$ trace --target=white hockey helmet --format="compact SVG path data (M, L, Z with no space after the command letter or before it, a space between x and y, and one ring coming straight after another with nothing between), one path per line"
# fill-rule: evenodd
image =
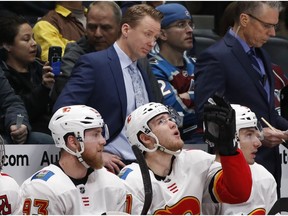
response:
M84 131L87 129L99 128L99 127L103 128L104 135L106 140L109 138L109 134L108 129L101 116L99 112L93 108L83 105L73 105L69 106L63 107L57 110L52 117L49 123L49 128L51 131L56 147L62 148L71 154L78 156L78 153L77 155L67 147L65 143L64 136L69 133L73 133L80 143L81 147L80 154L84 152Z
M143 105L139 107L130 114L126 119L126 135L131 145L137 145L140 150L143 151L154 152L152 151L158 150L157 149L156 145L153 150L151 150L145 147L142 143L139 138L139 134L142 132L153 137L157 140L157 144L158 143L158 139L151 130L149 126L148 125L149 121L155 117L156 116L165 113L169 114L169 110L167 107L160 103L151 102Z
M149 121L158 115L166 113L170 115L170 120L175 122L176 125L179 125L181 123L182 119L174 109L170 107L170 108L160 103L150 102L139 107L130 114L126 119L126 135L131 145L136 145L142 152L146 151L147 152L153 152L159 150L173 155L180 154L181 150L176 151L172 151L166 148L160 144L158 139L155 134L151 130L151 129L148 125ZM141 132L150 136L154 138L156 142L153 149L147 149L140 139L139 136Z
M262 129L261 125L258 121L256 116L254 112L251 111L249 107L238 105L240 104L231 104L232 108L235 110L236 120L236 136L240 137L239 136L240 129L254 127L260 131L261 133Z
M5 156L5 146L4 141L1 135L0 136L0 171L1 171L3 166L4 166L6 154Z

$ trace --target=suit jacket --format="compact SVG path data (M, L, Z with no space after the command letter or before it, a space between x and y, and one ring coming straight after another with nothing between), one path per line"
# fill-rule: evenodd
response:
M101 114L108 126L110 135L110 139L106 142L108 143L114 139L121 131L124 125L126 117L127 101L125 85L122 70L118 56L113 46L108 48L108 49L83 55L78 60L67 83L58 98L53 108L54 113L58 108L69 105L82 104L93 107ZM138 67L141 72L145 84L149 99L149 101L154 101L154 99L147 74L138 63Z
M288 121L283 118L275 111L274 98L274 79L272 71L272 67L270 58L266 52L261 48L256 48L262 59L270 86L270 101L268 101L266 92L260 83L257 75L251 64L250 60L238 40L232 36L227 32L224 38L201 53L196 63L195 80L195 101L197 108L196 110L199 118L199 124L202 125L202 119L203 107L210 96L217 92L226 97L230 103L243 105L248 107L256 114L258 119L263 117L275 127L282 130L288 130ZM281 163L278 146L274 148L269 148L261 146L258 151L256 158L256 161L268 169L274 176L279 186L280 185L281 171ZM262 121L262 125L265 126L265 125Z

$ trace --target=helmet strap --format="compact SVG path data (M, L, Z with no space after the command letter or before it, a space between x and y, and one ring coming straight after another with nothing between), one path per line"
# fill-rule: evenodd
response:
M88 169L90 166L84 161L82 157L82 153L84 152L84 143L82 137L79 135L76 137L80 144L81 149L79 150L81 151L76 150L76 152L75 152L70 149L65 145L63 148L69 153L77 157L78 161L86 168Z
M82 157L82 152L81 154L78 150L75 155L80 163L86 168L88 169L90 166L84 161Z
M156 140L156 144L155 142L154 146L156 149L169 154L174 155L179 155L181 153L182 149L179 150L175 152L176 151L173 151L169 150L160 144L158 138L154 135L155 134L151 132L151 133L155 139Z
M159 150L166 153L173 155L175 155L175 156L180 154L182 150L182 149L175 151L168 150L168 149L163 146L159 144L155 144L154 146L157 146L157 150Z

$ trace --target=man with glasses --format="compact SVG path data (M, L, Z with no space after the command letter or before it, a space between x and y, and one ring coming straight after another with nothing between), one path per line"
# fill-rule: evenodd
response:
M262 165L272 173L277 183L277 192L280 197L281 168L281 159L279 153L279 145L284 140L288 140L288 133L284 131L288 130L288 122L275 111L274 96L274 77L270 58L265 50L261 48L264 43L266 43L271 36L275 36L275 29L278 23L279 12L282 8L281 2L273 1L269 2L254 1L250 2L246 1L238 1L235 6L235 12L234 25L230 28L222 39L202 53L197 60L195 75L195 96L196 110L199 117L198 123L202 126L202 116L204 104L211 95L217 92L224 96L232 103L239 104L249 107L256 115L259 120L262 117L268 121L273 127L278 128L274 131L266 126L263 130L264 134L264 139L256 155L256 162ZM265 126L264 122L260 122Z
M181 136L185 143L199 143L203 142L201 134L198 130L194 107L195 107L194 98L194 76L195 60L190 57L186 56L185 51L191 49L193 46L193 34L194 24L191 16L188 10L183 5L176 3L169 3L155 7L165 15L161 23L161 34L157 41L159 48L159 52L149 59L151 65L152 71L156 77L163 95L165 104L173 107L174 109L183 114L183 125L181 129Z

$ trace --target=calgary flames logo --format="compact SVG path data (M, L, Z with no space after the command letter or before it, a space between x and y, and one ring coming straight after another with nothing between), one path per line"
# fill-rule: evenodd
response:
M160 209L155 211L154 214L159 215L199 215L200 213L200 204L199 200L195 197L191 196L187 197L185 197L178 202L172 206L165 206L165 208L164 209Z

